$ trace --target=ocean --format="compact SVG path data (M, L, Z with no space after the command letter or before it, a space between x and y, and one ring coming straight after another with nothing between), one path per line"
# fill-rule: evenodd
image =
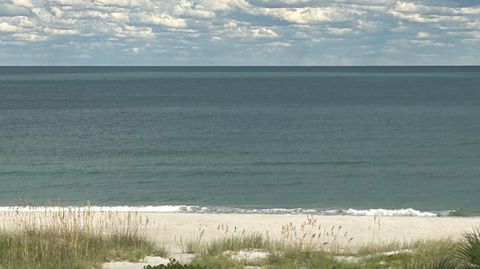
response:
M46 205L66 204L71 205L126 206L185 212L341 212L364 212L369 209L384 209L390 212L440 212L459 208L480 210L480 67L0 67L0 206L25 204Z

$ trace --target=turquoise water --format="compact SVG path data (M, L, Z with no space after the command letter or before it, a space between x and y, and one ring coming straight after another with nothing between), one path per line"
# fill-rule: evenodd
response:
M474 67L303 67L265 68L147 67L0 67L0 205L8 205L23 200L39 203L52 203L59 201L77 206L88 200L97 205L192 205L216 208L305 208L326 209L411 208L436 211L457 208L480 209L480 67Z

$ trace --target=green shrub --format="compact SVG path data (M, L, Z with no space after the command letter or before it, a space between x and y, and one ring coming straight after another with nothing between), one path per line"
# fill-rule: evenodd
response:
M144 267L144 269L207 269L207 267L203 267L199 265L188 264L186 265L180 263L176 260L175 259L171 259L168 265L161 265L153 266L149 265Z
M472 269L476 268L480 268L480 229L476 228L473 232L467 233L464 235L465 241L459 246L458 251L458 259L464 263L464 268Z

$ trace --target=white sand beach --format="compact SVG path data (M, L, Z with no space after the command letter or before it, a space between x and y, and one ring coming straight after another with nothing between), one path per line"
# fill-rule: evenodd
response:
M186 242L193 240L205 242L222 237L257 233L274 240L279 240L289 242L303 242L345 249L352 249L373 244L387 244L393 242L406 243L423 239L459 238L465 233L480 225L480 217L424 217L402 216L343 216L291 214L221 214L189 213L97 212L79 214L70 209L63 213L59 213L4 211L0 213L0 229L14 229L19 225L26 225L47 226L54 222L65 221L61 219L71 218L72 225L79 225L87 215L90 220L86 221L95 226L101 226L103 230L122 230L129 229L129 225L135 226L151 241L166 248L172 253L180 253Z
M168 248L173 252L180 250L182 240L189 240L201 237L206 241L228 235L247 233L259 233L276 240L289 240L286 235L282 233L282 226L291 225L297 228L297 239L306 235L311 238L315 234L317 239L319 233L323 233L320 242L336 243L344 247L358 247L370 244L383 244L396 241L401 242L408 242L427 239L458 238L464 233L470 231L475 227L480 227L480 218L430 217L384 217L362 216L313 216L316 223L309 225L307 219L307 215L268 215L246 214L189 214L167 213L151 213L146 215L152 222L148 229L148 238ZM302 224L306 224L305 228L301 231Z
M146 215L151 221L148 230L148 238L169 249L171 256L180 259L182 250L182 243L191 240L201 240L206 242L213 239L244 233L259 233L276 240L290 240L295 241L295 239L288 239L284 231L282 234L282 226L292 225L298 229L298 240L310 242L313 234L321 247L326 242L333 246L341 248L356 248L373 244L379 245L394 242L400 242L404 243L421 240L448 238L454 239L461 237L463 233L470 231L475 227L480 227L480 218L426 217L384 217L362 216L311 216L307 218L307 215L267 215L225 214L192 214L170 213L151 213ZM138 263L106 263L104 268L113 269L140 269L150 261ZM309 224L308 218L311 222L316 220L315 224ZM318 238L320 232L323 237ZM300 231L303 223L304 229Z
M351 252L363 247L385 245L391 243L407 243L420 240L437 239L460 239L464 233L472 231L476 227L480 227L480 217L437 217L391 216L364 216L281 214L218 214L196 213L159 213L137 212L103 212L74 208L66 208L52 212L36 209L23 211L15 209L0 211L0 229L7 230L35 228L58 227L65 229L83 227L105 233L140 233L157 245L167 249L170 257L188 263L192 257L185 253L186 247L189 242L207 243L213 240L233 236L260 234L267 238L287 243L312 245L327 250ZM136 263L118 261L104 264L104 268L115 269L136 269L148 264L166 264L168 259L157 257L147 257L146 259ZM256 255L247 250L247 256Z

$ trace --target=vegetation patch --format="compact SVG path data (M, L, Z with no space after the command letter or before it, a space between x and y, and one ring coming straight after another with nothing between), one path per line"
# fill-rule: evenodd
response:
M465 239L459 242L451 240L435 240L421 241L410 244L391 244L377 247L369 246L347 256L343 253L339 253L311 248L307 248L303 245L289 245L271 241L258 235L245 237L244 239L233 237L215 241L204 245L204 250L197 254L193 263L205 268L243 268L247 266L256 266L260 268L279 269L314 269L318 268L353 269L376 269L387 268L410 269L467 269L480 268L480 229L464 235ZM240 260L231 255L227 254L231 251L237 251L241 249L262 249L268 251L269 255L262 259L252 260L246 259Z
M208 268L200 266L201 265L186 264L182 264L174 259L172 259L169 261L171 262L166 265L159 265L153 266L149 265L144 267L144 269L208 269Z
M121 235L103 236L91 234L82 231L70 232L51 230L27 230L22 232L10 233L0 232L0 268L4 269L31 268L45 269L56 268L98 268L102 262L114 260L125 260L136 261L151 253L157 252L153 245L138 237Z
M164 256L168 253L164 249L158 248L148 241L142 231L146 221L140 219L134 214L93 213L87 209L82 211L66 208L53 212L23 212L15 211L5 214L10 214L0 230L0 269L85 269L100 268L102 263L110 261L120 260L137 261L148 255Z

